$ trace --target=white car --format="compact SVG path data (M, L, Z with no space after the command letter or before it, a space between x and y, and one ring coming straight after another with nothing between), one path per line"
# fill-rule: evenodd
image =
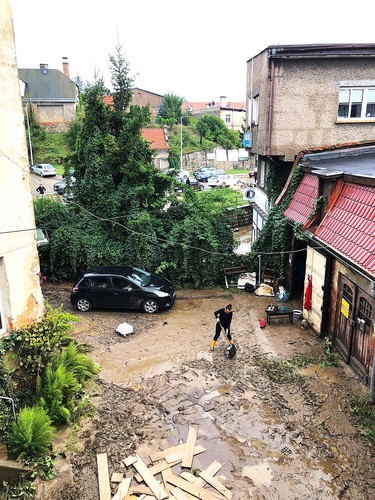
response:
M238 186L242 185L242 181L233 175L231 174L224 174L222 175L212 175L208 180L208 186L213 187L221 187L234 186L238 185Z
M50 164L44 163L40 163L42 164L37 164L32 166L31 168L34 173L41 176L41 177L52 176L56 176L57 174L56 169Z

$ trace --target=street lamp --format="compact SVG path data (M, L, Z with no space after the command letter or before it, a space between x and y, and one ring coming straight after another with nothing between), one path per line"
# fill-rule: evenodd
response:
M181 114L180 121L180 169L182 169L182 121L183 117Z

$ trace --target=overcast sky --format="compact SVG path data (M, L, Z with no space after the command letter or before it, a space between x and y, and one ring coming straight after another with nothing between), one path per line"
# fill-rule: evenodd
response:
M268 46L274 44L355 43L375 43L373 28L375 5L373 0L351 3L335 0L315 0L311 2L298 2L294 0L271 0L254 2L250 0L144 0L140 1L112 0L97 2L90 0L11 0L15 34L18 68L38 68L40 63L48 63L50 68L62 70L62 57L68 57L71 79L78 75L85 81L93 82L95 73L100 73L109 86L108 54L114 54L118 40L130 65L130 75L136 77L135 86L159 94L173 93L189 101L217 101L225 95L230 102L246 101L246 62Z

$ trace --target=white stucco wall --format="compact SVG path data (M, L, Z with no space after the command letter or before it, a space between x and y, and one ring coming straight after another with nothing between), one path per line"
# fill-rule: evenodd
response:
M1 334L29 323L44 313L44 303L38 277L39 265L35 234L35 223L29 179L29 171L18 75L10 0L0 0L0 164L0 278L2 325Z

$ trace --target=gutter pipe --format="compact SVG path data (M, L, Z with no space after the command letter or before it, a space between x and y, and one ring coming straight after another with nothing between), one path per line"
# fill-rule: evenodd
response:
M273 58L271 58L271 68L270 85L269 102L268 123L268 127L267 150L267 156L271 156L272 134L273 113L274 107L274 82L275 66Z

